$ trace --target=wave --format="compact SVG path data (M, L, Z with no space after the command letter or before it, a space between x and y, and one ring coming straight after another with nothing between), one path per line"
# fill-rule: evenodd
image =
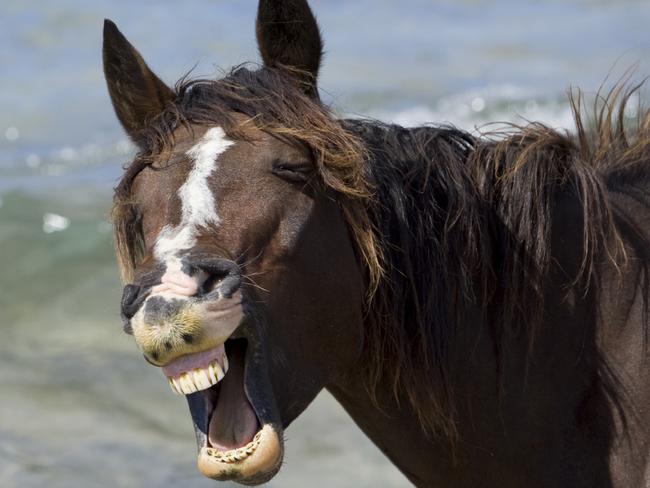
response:
M574 125L571 110L566 97L545 98L523 88L512 85L502 85L478 90L471 90L442 97L432 105L415 105L392 111L377 110L371 113L371 117L409 127L428 124L450 124L470 132L479 131L483 128L493 129L501 124L525 124L529 122L541 122L556 129L574 130Z

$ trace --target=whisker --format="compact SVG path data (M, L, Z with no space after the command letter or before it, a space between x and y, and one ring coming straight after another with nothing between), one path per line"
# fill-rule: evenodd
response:
M235 262L239 263L239 262L246 254L250 249L252 246L252 244L251 244L238 255L234 260ZM243 266L247 263L243 263L242 266Z
M267 293L271 292L270 291L260 285L248 275L244 275L242 278L250 285L254 287Z
M266 274L270 271L267 270L265 271L260 271L252 273L246 273L247 278L248 277L257 276L261 276Z
M243 268L244 268L251 265L252 264L262 256L263 252L264 251L260 251L259 253L251 258L240 266ZM241 258L247 251L246 251L239 257Z

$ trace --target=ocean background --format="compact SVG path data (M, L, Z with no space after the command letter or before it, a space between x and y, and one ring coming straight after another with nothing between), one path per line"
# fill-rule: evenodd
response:
M218 76L222 70L245 61L258 62L254 37L255 0L187 0L182 2L83 0L0 0L0 487L7 488L183 487L196 488L216 486L197 473L194 437L185 401L172 395L161 373L143 362L130 338L121 333L118 304L121 288L113 258L108 214L113 186L134 152L113 115L101 71L101 30L104 17L113 19L159 75L171 85L191 68L196 76ZM327 53L320 83L324 100L343 115L367 115L408 125L449 122L472 131L489 121L541 120L554 127L572 127L565 91L571 84L593 94L608 75L614 81L632 66L637 66L637 79L650 74L650 3L646 0L400 0L312 0L326 40ZM323 393L287 432L286 466L270 487L402 487L409 483L357 429L330 396Z

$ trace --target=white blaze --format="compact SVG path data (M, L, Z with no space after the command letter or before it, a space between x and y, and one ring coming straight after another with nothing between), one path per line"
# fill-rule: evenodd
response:
M156 258L167 265L167 274L181 272L180 260L178 256L179 252L190 249L196 244L196 239L198 228L210 225L218 226L221 221L217 213L215 200L208 183L208 178L218 167L218 157L235 143L227 139L223 128L217 127L208 130L197 144L187 151L187 155L194 161L194 165L185 182L178 191L182 207L181 220L177 227L165 226L160 233L156 241L154 252Z

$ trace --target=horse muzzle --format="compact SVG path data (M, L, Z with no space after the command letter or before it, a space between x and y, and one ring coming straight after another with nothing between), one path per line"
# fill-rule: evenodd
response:
M191 299L183 299L166 293L151 295L144 303L142 307L131 320L131 327L136 343L144 355L147 361L156 366L163 367L184 356L202 352L222 346L244 319L244 309L242 301L242 293L238 291L230 297L217 300Z
M196 258L192 262L186 259L168 263L164 273L154 271L140 280L140 284L125 286L122 302L122 315L125 322L125 329L134 336L137 344L148 362L156 366L164 366L182 356L201 352L223 345L242 321L244 316L242 301L240 269L235 262L221 259L200 259Z

